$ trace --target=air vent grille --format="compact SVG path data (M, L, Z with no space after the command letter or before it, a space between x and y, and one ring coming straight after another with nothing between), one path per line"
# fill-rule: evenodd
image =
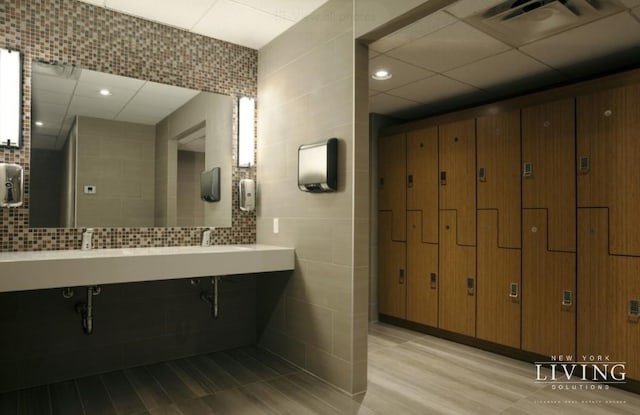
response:
M501 4L465 19L470 24L512 45L517 46L573 28L610 15L625 9L614 0L508 0Z

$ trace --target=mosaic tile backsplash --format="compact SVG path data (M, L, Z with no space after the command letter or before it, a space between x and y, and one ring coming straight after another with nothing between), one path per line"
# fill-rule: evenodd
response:
M21 164L25 169L25 206L19 209L0 209L0 251L79 249L82 229L29 228L29 197L31 117L31 60L38 60L73 64L94 70L200 90L230 95L237 101L237 96L257 96L257 51L248 48L184 31L73 0L1 0L0 5L0 47L18 50L23 54L23 128L22 143L19 149L0 149L0 161ZM197 228L97 228L94 232L94 242L97 248L143 247L196 245L200 244L201 230ZM218 244L256 243L256 212L241 212L238 207L237 192L233 192L232 228L215 229L212 240ZM233 189L237 188L237 181L243 177L255 178L255 169L233 169ZM234 158L238 150L234 147Z

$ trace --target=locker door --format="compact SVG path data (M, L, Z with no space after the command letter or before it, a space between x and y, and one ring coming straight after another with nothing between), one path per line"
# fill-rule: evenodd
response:
M521 250L516 248L498 248L498 210L478 210L477 278L478 282L477 307L477 336L482 339L516 348L520 348L520 324L521 312L520 308L521 268Z
M547 249L548 234L547 211L543 209L523 209L522 281L522 349L547 356L558 355L575 355L575 253L561 252L553 252Z
M580 295L578 311L578 355L609 355L611 361L626 362L627 377L640 379L640 362L637 357L640 349L640 319L629 315L629 300L640 299L640 281L637 277L640 273L640 258L636 257L608 255L608 213L606 208L581 208L578 212L578 284Z
M404 134L390 136L383 136L379 138L378 149L378 210L390 212L392 223L392 236L391 240L398 241L406 241L406 139Z
M422 211L408 211L407 216L408 225L407 236L407 320L427 325L437 327L438 319L438 244L424 242L423 232L424 226L422 225L423 217Z
M640 217L637 213L638 203L640 196L640 175L638 169L640 157L640 141L637 136L640 129L640 85L631 85L582 96L577 98L577 141L578 183L578 207L608 207L610 218L610 250L612 254L640 256Z
M457 212L453 210L440 211L440 242L439 259L440 267L439 328L471 336L475 336L475 322L476 300L475 294L476 248L457 244L457 235L458 229Z
M574 99L569 99L522 109L522 153L523 169L522 192L523 208L548 209L548 247L550 251L576 252L576 221L575 176L575 130Z
M516 348L520 347L521 236L520 119L520 110L477 118L477 193L478 201L477 224L478 237L477 252L477 278L478 282L477 307L477 337Z
M433 243L438 242L438 144L438 131L436 127L411 132L407 134L407 210L422 211L422 242Z
M378 252L378 301L379 313L395 317L402 318L406 318L406 296L405 253L406 246L405 242L392 241L392 232L393 220L391 212L387 211L379 213Z
M461 245L476 246L476 217L475 152L475 120L471 119L439 126L440 183L440 210L457 210L457 243Z

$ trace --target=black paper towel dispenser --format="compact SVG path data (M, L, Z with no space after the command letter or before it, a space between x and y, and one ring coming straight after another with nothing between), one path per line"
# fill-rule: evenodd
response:
M327 140L312 144L300 146L298 152L298 183L299 189L303 191L316 193L323 192L332 192L337 190L337 158L338 138L331 138Z
M220 176L221 170L218 166L207 171L201 172L201 200L208 202L216 202L220 201Z

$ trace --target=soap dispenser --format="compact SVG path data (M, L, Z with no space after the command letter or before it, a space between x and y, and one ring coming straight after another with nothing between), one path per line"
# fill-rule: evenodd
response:
M23 201L24 187L23 189L24 178L23 167L16 164L0 163L0 207L6 207L13 208L23 206Z

